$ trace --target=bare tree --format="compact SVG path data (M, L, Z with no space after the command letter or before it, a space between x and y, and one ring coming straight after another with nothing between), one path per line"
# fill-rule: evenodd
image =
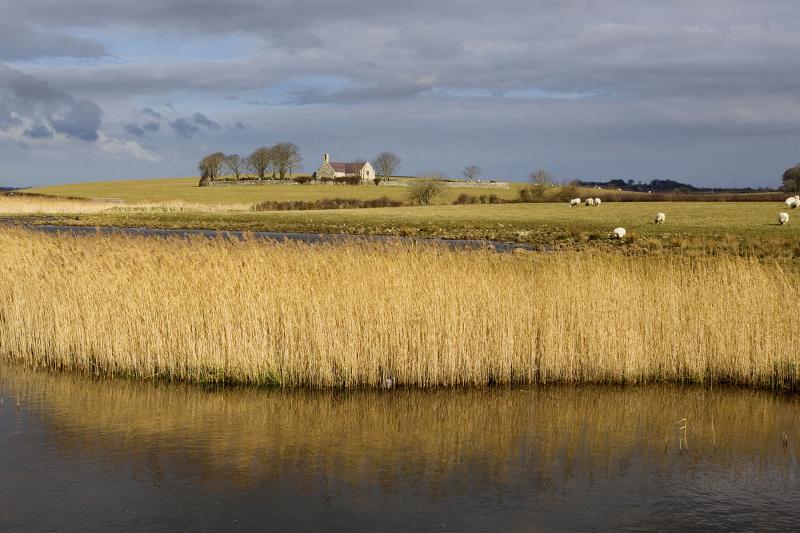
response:
M535 201L539 201L544 198L546 190L551 186L552 182L550 174L545 169L540 169L529 174L529 179L531 195Z
M469 165L463 170L462 175L470 181L472 181L482 175L482 171L480 167L476 165Z
M217 152L206 156L201 159L198 166L201 175L200 186L207 186L209 182L217 179L221 168L225 159L225 154L221 152Z
M265 178L265 173L272 163L274 159L274 156L271 148L267 147L260 147L253 151L253 153L248 157L247 162L248 165L260 180Z
M387 182L401 164L401 158L396 154L392 152L382 152L374 159L372 163L377 173L383 177Z
M224 162L225 166L233 175L236 180L240 180L242 171L245 165L245 160L237 154L232 154L225 157Z
M272 147L276 167L281 179L285 179L292 174L292 171L299 168L303 161L298 147L294 143L288 142L279 143Z

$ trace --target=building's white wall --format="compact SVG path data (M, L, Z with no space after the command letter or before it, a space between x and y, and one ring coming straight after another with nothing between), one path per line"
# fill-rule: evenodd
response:
M374 169L370 163L366 162L362 168L360 174L362 181L370 181L374 179L376 175Z

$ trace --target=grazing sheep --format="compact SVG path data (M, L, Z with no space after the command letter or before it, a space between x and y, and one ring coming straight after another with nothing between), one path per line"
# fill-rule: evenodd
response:
M655 220L655 224L663 224L665 221L666 217L664 213L660 212L656 214Z
M595 198L594 201L594 205L597 206L601 205L601 199L599 198Z
M797 207L800 202L796 197L790 197L785 200L785 202L786 206L793 209Z
M569 203L570 207L575 206L579 206L581 203L581 199L579 198L575 198L569 201Z
M593 206L594 204L594 199L592 198L588 198L585 203L586 206Z
M789 221L789 217L788 213L784 212L780 212L778 216L778 223L781 225L785 224Z
M613 234L615 238L622 239L626 236L626 232L625 228L620 227L613 229Z

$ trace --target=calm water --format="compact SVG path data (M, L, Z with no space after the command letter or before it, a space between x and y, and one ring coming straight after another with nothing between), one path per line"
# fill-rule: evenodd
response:
M207 229L177 229L109 227L55 225L21 225L27 229L48 233L59 233L80 236L101 234L105 235L116 234L157 237L181 237L185 238L196 237L236 239L243 239L246 235L253 238L278 241L301 242L312 244L334 244L351 241L378 242L405 242L442 245L455 249L483 249L490 248L498 252L511 252L516 249L535 250L533 246L522 243L512 243L500 241L468 239L449 239L433 237L413 237L378 235L336 234L323 234L292 232L274 232L260 231L250 232Z
M800 529L800 403L797 398L734 389L569 387L479 390L351 392L289 392L242 389L206 390L193 386L97 380L71 375L56 375L0 365L0 531L69 530L365 530L376 531L737 529ZM680 452L678 420L687 418L688 451Z

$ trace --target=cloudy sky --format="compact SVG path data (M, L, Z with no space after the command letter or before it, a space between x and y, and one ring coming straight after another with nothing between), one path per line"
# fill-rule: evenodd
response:
M673 178L707 186L776 186L783 170L800 159L800 6L795 0L671 0L667 2L640 0L337 0L226 0L0 0L0 184L18 185L195 174L197 158L212 150L246 154L259 146L287 140L300 145L307 171L313 171L325 150L336 160L370 158L382 150L394 150L403 157L402 174L439 170L457 176L467 164L479 164L488 178L521 179L536 168L546 168L558 178L634 179Z

